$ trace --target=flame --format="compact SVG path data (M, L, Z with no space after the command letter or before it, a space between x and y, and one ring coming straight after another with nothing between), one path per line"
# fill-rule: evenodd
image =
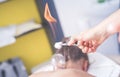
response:
M57 22L57 20L53 17L52 16L49 9L48 3L46 3L45 8L44 16L47 21L49 22L51 30L52 30L53 36L55 40L56 38L56 33L55 28L56 30L56 25L53 24Z
M56 19L53 17L52 16L49 9L48 3L46 3L45 8L44 16L47 21L50 22L56 22Z

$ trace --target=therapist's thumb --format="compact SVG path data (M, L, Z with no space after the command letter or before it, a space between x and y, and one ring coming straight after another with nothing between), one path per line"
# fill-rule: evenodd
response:
M79 41L81 41L82 36L81 38L82 34L78 34L80 35L75 35L71 37L69 42L68 43L69 46L74 44Z
M71 37L69 42L68 43L69 47L70 46L76 43L78 40L76 37Z

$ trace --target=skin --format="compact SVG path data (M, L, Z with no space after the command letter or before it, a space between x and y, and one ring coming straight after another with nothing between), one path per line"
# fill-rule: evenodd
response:
M70 69L65 69L63 70L55 71L41 72L34 74L33 74L30 76L28 77L64 77L68 76L71 77L95 77L85 72L80 70Z
M86 72L88 68L88 61L84 60L85 59L80 59L80 60L73 62L72 60L68 60L65 66L66 69L61 69L61 65L58 65L58 66L57 70L53 71L41 72L34 74L33 74L30 76L28 77L49 77L47 76L52 77L63 77L67 76L72 77L95 77L91 75Z
M76 43L77 41L77 46L82 49L83 52L86 53L95 52L98 47L110 36L118 32L120 32L120 20L119 22L120 18L120 10L117 11L104 20L102 21L104 22L102 22L95 27L83 32L78 35L72 36L69 42L68 41L68 45L72 45ZM120 35L118 39L120 42Z

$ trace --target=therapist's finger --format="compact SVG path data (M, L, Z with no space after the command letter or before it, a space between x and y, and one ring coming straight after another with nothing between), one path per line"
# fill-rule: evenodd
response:
M89 42L84 42L84 44L82 44L86 47L89 47Z
M81 40L80 39L77 43L77 46L82 46L83 45L83 41Z
M85 32L82 32L78 35L74 35L76 36L71 37L70 42L69 40L68 45L72 45L79 42L79 41L82 42L83 42L82 37L84 33ZM78 44L81 45L81 43Z
M89 44L90 43L83 41L81 45L80 46L80 47L84 53L88 52L88 51L89 46L88 48Z
M84 53L88 52L86 51L85 50L86 47L83 47L82 50L83 54Z
M88 47L84 47L84 50L82 50L86 53L87 53L89 48Z
M85 47L83 46L77 46L81 49L83 49Z
M76 43L77 41L77 39L72 37L71 37L69 42L68 43L69 47L70 46Z
M91 47L88 51L88 53L95 52L96 51L96 47Z
M92 46L93 48L92 41L89 41L89 45L90 49Z
M85 41L79 41L78 40L77 45L80 49L83 49L84 45L83 46L84 42Z
M90 48L89 48L87 53L90 53L94 51Z

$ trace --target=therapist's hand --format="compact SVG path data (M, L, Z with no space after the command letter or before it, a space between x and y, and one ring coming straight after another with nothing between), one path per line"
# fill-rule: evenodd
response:
M84 53L95 52L98 46L102 44L104 41L104 40L108 38L108 36L109 36L111 35L107 32L105 27L101 27L97 26L98 27L95 27L84 32L83 32L80 34L76 36L71 37L70 42L69 40L68 45L72 45L77 42L77 46L81 49L82 49L82 50Z
M119 22L120 18L120 8L119 10L115 12L108 17L95 27L91 29L88 29L90 30L84 32L79 35L75 36L74 35L68 43L68 45L72 45L77 42L78 43L78 47L82 49L82 51L86 53L88 52L92 52L96 51L96 50L99 46L100 45L106 40L104 39L106 39L111 35L115 33L120 32L120 20ZM119 37L119 42L120 40L120 35Z

